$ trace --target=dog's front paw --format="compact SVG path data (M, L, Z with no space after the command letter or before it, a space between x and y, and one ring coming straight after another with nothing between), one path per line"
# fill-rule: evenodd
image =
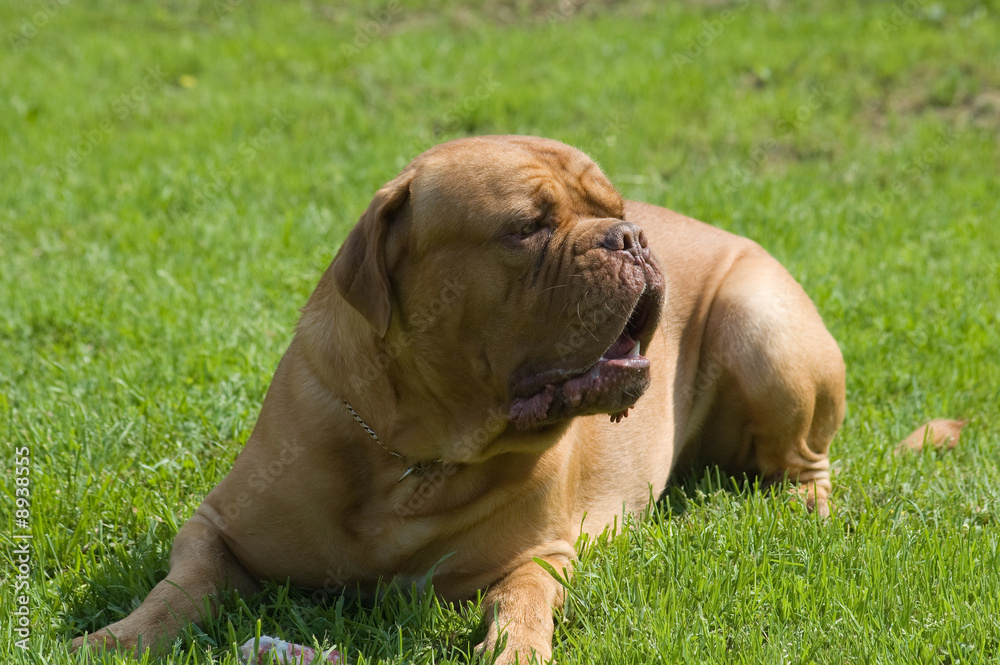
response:
M499 640L494 636L489 636L475 648L478 658L476 662L485 665L527 665L531 664L544 665L555 664L552 659L551 648L547 645L534 645L511 639L507 636Z
M88 647L91 652L98 653L105 651L113 651L138 655L150 647L135 631L129 630L129 626L120 621L89 634L73 639L70 646L71 651L75 652Z
M73 640L70 647L71 651L75 652L87 646L94 650L119 650L134 649L135 644L129 645L127 642L119 640L106 629L102 629L94 633L78 637Z

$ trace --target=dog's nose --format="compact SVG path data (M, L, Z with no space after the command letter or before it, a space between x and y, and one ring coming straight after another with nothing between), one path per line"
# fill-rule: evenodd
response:
M622 221L609 228L601 241L601 246L613 251L625 251L635 256L642 250L646 249L648 245L645 235L639 227L633 223Z

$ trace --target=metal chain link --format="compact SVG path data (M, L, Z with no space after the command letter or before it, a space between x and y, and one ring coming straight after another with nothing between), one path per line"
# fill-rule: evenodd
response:
M358 423L370 436L375 442L387 452L406 463L406 458L400 454L386 446L379 438L373 429L366 423L346 400L342 400L343 403L353 417Z
M399 453L391 449L382 442L376 433L359 415L347 401L342 399L342 402L352 416L369 436L382 448L391 455L401 460L404 464L408 464L406 458ZM411 475L419 477L423 475L426 471L441 461L439 458L429 462L419 462L409 466L396 482L400 482Z

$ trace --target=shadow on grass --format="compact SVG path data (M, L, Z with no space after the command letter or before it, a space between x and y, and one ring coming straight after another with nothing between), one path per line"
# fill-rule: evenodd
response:
M192 626L185 631L186 643L210 644L224 650L264 634L323 650L335 647L351 662L356 662L362 653L367 662L403 659L463 660L471 662L474 649L486 634L486 627L481 620L479 602L449 603L434 595L432 587L403 587L394 583L381 587L373 594L348 588L340 592L323 593L320 598L313 591L269 582L260 593L245 597L233 592L225 593L220 614L200 628Z
M63 635L67 642L80 635L93 632L125 617L134 610L149 591L166 576L170 542L173 537L162 528L156 528L147 533L141 542L113 542L106 545L98 541L91 545L83 552L82 561L75 574L67 574L62 576L54 591L63 602L62 624L65 628Z
M692 470L670 479L665 489L656 502L656 508L666 516L678 517L684 514L693 506L701 506L710 500L711 495L721 492L737 497L746 498L756 493L773 494L790 488L794 485L786 479L773 480L758 476L743 474L730 474L715 465L701 470Z
M403 587L395 583L382 586L373 594L349 588L326 591L305 590L268 582L260 593L247 596L227 591L219 595L218 609L202 627L187 625L173 649L176 656L211 648L214 653L234 652L242 644L264 634L325 650L335 646L352 660L361 652L368 660L408 658L469 659L486 632L478 599L453 605L434 595L430 587ZM94 555L98 565L83 571L85 586L65 590L64 635L67 641L86 631L93 632L128 615L166 573L170 536L164 533L149 533L143 543L134 545L114 544ZM791 485L787 482L769 483L755 477L730 475L716 467L686 473L670 482L651 509L655 519L672 519L712 502L719 492L739 498L782 491Z
M373 595L348 588L335 592L321 592L266 582L262 591L248 596L227 589L216 595L216 611L203 611L209 618L200 626L186 623L168 655L178 658L211 651L213 657L228 653L237 656L240 645L263 634L322 650L337 647L349 662L357 662L359 653L369 662L404 659L459 660L472 663L475 646L485 637L487 627L481 619L480 599L459 603L448 603L434 594L432 587L403 587L395 583L379 587ZM66 645L76 636L94 632L129 615L167 573L165 548L171 540L167 538L157 547L118 548L101 556L102 562L86 572L86 584L60 591L65 600L61 621Z

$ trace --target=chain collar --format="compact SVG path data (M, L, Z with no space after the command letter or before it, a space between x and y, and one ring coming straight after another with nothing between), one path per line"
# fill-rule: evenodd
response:
M391 455L397 458L405 465L409 464L407 460L404 456L385 445L379 438L375 431L365 422L348 402L342 399L342 402L352 416L365 432L384 450ZM412 474L417 477L421 476L434 465L440 462L439 458L429 462L418 462L409 466L396 482L401 482Z

